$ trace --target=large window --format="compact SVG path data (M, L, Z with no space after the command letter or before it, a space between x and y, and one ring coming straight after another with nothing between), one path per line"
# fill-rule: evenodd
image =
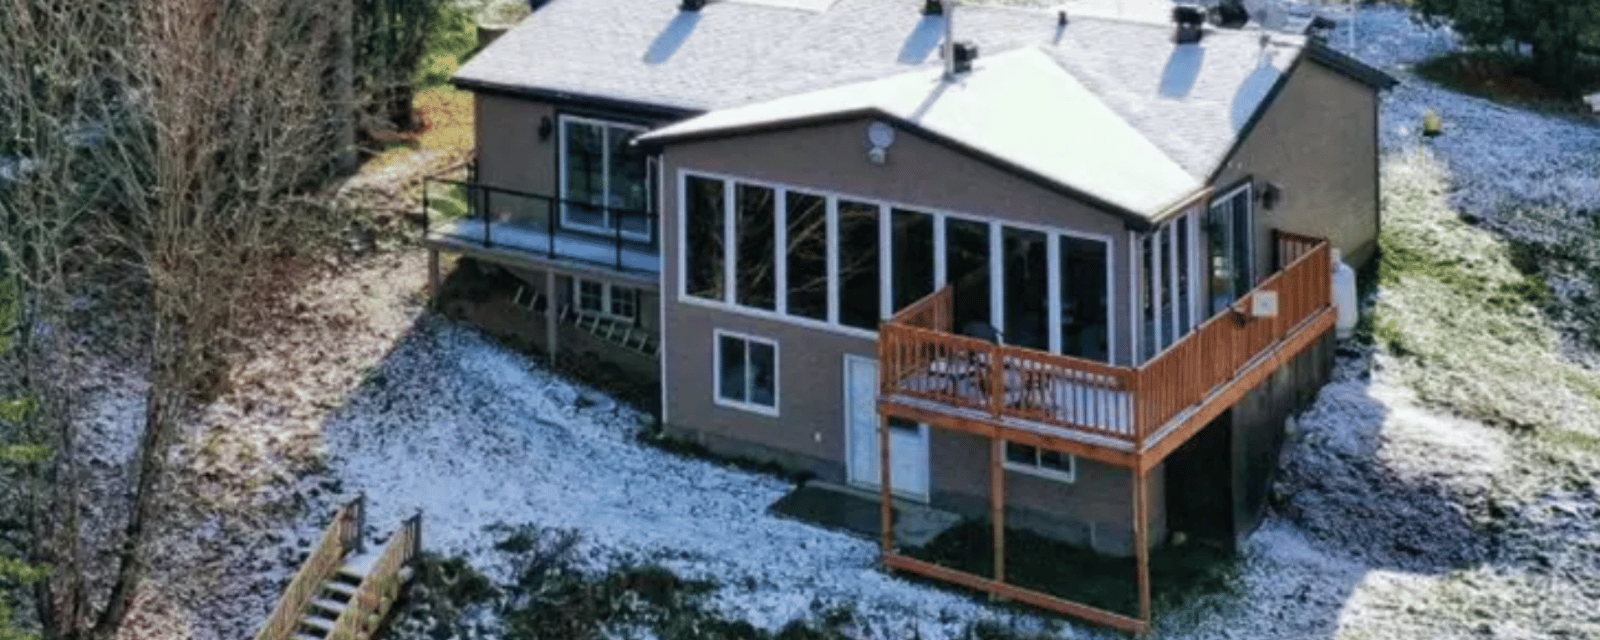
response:
M828 320L828 230L827 197L794 191L788 191L786 201L787 282L785 286L787 298L787 313L797 316L822 321Z
M989 326L991 317L990 254L990 225L985 222L952 218L945 219L946 265L948 282L953 285L953 323L956 330L963 333L976 333L979 326Z
M1172 220L1151 233L1140 238L1139 297L1141 304L1141 353L1144 358L1150 358L1183 338L1198 324L1193 309L1197 306L1196 293L1191 285L1191 274L1197 267L1193 260L1194 229L1198 213L1187 213Z
M1109 340L1107 287L1108 269L1107 246L1105 242L1062 235L1059 241L1060 265L1059 286L1061 329L1061 354L1104 362L1109 361Z
M935 280L935 258L934 215L897 208L892 210L892 269L892 310L898 310L934 292Z
M1043 232L1003 227L1003 258L1001 262L1005 288L1003 296L1005 321L1004 336L1007 343L1044 351L1050 349L1049 292L1048 235Z
M716 331L715 336L715 355L716 399L718 404L770 414L777 414L777 347L773 342L745 335Z
M1010 469L1066 482L1075 481L1075 457L1063 452L1006 441L1005 466Z
M687 295L721 301L724 297L725 260L723 239L725 235L725 191L723 181L690 176L685 181L684 208L685 244L683 248L685 288Z
M562 115L560 128L561 220L564 227L609 234L619 232L630 239L649 240L651 236L651 217L644 214L651 209L652 195L646 154L631 141L646 130L642 127Z
M1251 237L1251 186L1247 183L1214 201L1207 216L1206 227L1210 282L1211 310L1213 314L1221 311L1249 290L1252 284Z
M1108 316L1115 295L1108 285L1111 255L1109 238L920 210L884 202L736 178L682 174L682 297L714 303L734 311L854 334L875 330L886 314L893 314L947 284L955 291L950 331L1109 363L1115 337Z
M774 311L777 295L774 251L776 214L775 207L775 189L745 184L737 184L736 189L735 224L737 265L736 286L736 304Z
M840 199L838 206L839 228L838 236L838 298L839 320L843 325L876 331L880 316L880 278L878 205Z

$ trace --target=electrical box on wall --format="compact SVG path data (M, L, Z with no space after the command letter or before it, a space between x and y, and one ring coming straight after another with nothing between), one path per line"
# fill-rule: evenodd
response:
M1275 291L1258 291L1251 296L1251 315L1260 318L1270 318L1278 316L1278 293Z

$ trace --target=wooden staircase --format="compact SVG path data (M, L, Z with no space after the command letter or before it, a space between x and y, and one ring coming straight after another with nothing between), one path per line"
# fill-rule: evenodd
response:
M312 551L259 633L255 640L366 640L372 636L414 574L414 564L420 554L420 514L405 521L381 550L369 552L362 539L365 510L365 497L360 497L338 510L325 533L321 545Z
M558 321L568 323L608 342L650 357L656 356L660 346L654 332L635 326L631 321L601 315L584 313L569 305L563 305L558 312ZM536 313L542 313L550 302L547 296L528 287L519 286L512 297L513 304Z

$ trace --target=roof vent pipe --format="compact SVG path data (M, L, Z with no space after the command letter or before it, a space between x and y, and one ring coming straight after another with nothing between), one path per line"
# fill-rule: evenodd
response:
M1181 5L1173 7L1172 18L1176 26L1175 41L1180 44L1196 43L1200 41L1205 20L1205 11L1197 6L1189 5Z

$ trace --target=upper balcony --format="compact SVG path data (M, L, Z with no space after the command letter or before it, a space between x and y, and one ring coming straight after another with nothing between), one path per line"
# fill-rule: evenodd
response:
M1280 232L1276 234L1280 269L1230 306L1146 362L1136 367L1117 366L953 334L953 290L948 286L907 307L879 328L880 410L886 413L1031 444L1047 446L1142 470L1150 468L1271 373L1333 327L1331 263L1327 241Z
M431 178L424 182L425 221L424 241L432 246L465 252L502 261L603 272L633 281L639 286L657 287L660 269L660 232L657 213L603 206L470 182Z

